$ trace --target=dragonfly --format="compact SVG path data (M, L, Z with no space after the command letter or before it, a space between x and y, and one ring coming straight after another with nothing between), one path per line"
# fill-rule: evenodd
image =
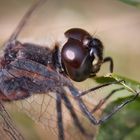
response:
M1 93L0 95L2 108L3 107L4 109L3 102L16 102L21 103L24 109L31 114L36 112L33 108L34 105L37 110L38 107L41 108L40 114L34 117L43 123L42 124L46 121L45 126L50 128L58 135L58 139L62 140L67 139L73 139L75 133L74 131L71 135L68 131L69 128L64 128L63 124L64 124L63 120L69 121L66 115L65 111L68 111L72 119L74 124L78 129L85 137L89 139L93 139L93 134L86 131L83 125L78 118L77 113L83 114L84 118L88 120L92 126L101 124L107 120L124 106L129 103L133 101L137 98L139 93L134 90L130 90L136 94L129 100L123 102L123 103L112 110L111 113L98 120L95 118L94 113L101 108L105 101L105 99L101 102L92 110L89 109L91 105L85 102L82 97L90 93L91 92L106 86L114 84L123 83L125 80L117 80L94 87L83 92L79 92L79 91L73 84L70 79L80 82L90 77L94 77L99 70L102 64L108 62L110 63L110 72L113 73L113 61L111 57L107 57L103 58L102 54L103 48L102 42L98 39L93 37L86 31L80 28L73 28L66 31L65 34L68 40L60 52L58 45L56 44L53 51L51 50L35 44L27 43L22 44L17 38L23 28L31 15L39 5L45 2L45 0L40 0L35 3L27 12L20 22L16 29L7 41L3 44L4 48L4 54L1 59ZM11 133L11 137L17 134L18 139L24 139L23 137L14 126L14 124L11 124L11 119L6 110L4 110L1 116L5 113L10 122L13 129L8 129L8 133L12 130L16 131ZM38 95L43 97L40 104L39 101L34 102L35 97L39 99ZM29 100L27 98L27 104L22 104L27 97ZM76 70L77 65L82 67ZM73 102L70 101L68 96L72 98ZM45 104L45 100L48 100L47 104ZM62 106L64 106L65 110L62 110ZM78 51L74 49L78 47ZM27 108L29 104L31 108ZM78 54L80 50L80 54L78 57ZM75 60L76 55L78 58ZM74 45L74 48L70 47ZM75 110L81 110L77 112ZM46 116L50 116L47 119ZM72 103L75 101L76 104Z

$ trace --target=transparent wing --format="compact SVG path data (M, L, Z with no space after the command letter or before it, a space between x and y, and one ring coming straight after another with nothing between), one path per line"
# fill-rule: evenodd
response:
M48 93L36 95L32 95L30 98L13 102L8 105L11 111L12 110L26 113L28 116L38 124L43 126L46 132L46 135L50 135L58 139L57 115L56 106L56 99L55 95L52 91L49 95ZM69 98L79 119L81 124L84 126L85 130L94 135L93 136L93 137L89 138L82 134L79 130L74 124L73 120L69 111L63 102L62 108L64 131L66 139L68 139L75 140L79 138L84 140L87 139L91 139L96 135L97 129L98 127L93 125L83 114L77 104L76 100L72 97L70 95L69 91L67 91L67 95ZM82 97L88 109L92 111L96 105L97 104L99 103L100 99L102 99L108 95L113 89L117 89L121 87L118 85L112 85L109 87L103 88ZM101 116L102 109L111 101L119 97L127 96L131 93L126 92L128 91L125 91L117 93L108 100L98 111L94 112L94 115L98 118L102 117Z
M16 126L13 122L10 116L7 111L6 111L4 106L3 105L1 101L0 103L0 125L1 123L0 132L1 132L0 135L1 139L8 140L8 139L15 140L24 140L24 138L20 132L19 132L17 127L16 129Z
M56 102L55 98L52 97L44 94L42 95L33 95L31 98L23 100L24 101L18 101L14 103L10 104L10 109L12 105L15 111L16 110L24 112L32 119L37 123L41 124L45 129L47 134L47 135L51 135L56 137L57 139L58 137L58 132L57 121ZM63 118L64 132L66 139L70 139L75 140L80 137L80 139L85 139L87 138L83 135L81 133L78 129L74 124L71 116L68 109L66 108L64 104L63 105L63 110L62 115L63 113ZM73 103L75 102L71 100L73 105L74 105L74 109L78 116L82 125L84 125L87 130L91 132L91 134L94 134L96 130L93 125L90 124L86 117L84 117L80 110L79 111L78 106L76 110L76 103Z

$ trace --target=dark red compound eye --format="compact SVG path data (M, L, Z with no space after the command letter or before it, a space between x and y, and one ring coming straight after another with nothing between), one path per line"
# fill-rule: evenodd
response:
M82 29L78 28L73 28L71 29L70 29L65 32L65 36L68 38L73 38L71 39L80 40L78 41L83 42L85 38L86 39L89 39L87 38L91 39L92 37L88 32Z
M92 63L94 59L95 58L94 53L92 53L91 52L92 47L88 45L88 41L89 43L89 45L92 38L89 33L85 31L82 29L77 28L73 28L65 32L65 34L68 39L68 40L64 45L62 49L61 56L63 66L66 73L69 77L75 81L77 81L79 82L84 80L88 78L90 75L92 71ZM87 44L84 43L85 39L87 39ZM92 52L94 51L92 49Z
M81 42L74 39L72 39L70 38L63 47L62 52L62 56L63 60L69 64L69 66L74 68L77 69L80 67L83 60L87 54L88 53L88 49L86 49L84 48L82 43Z

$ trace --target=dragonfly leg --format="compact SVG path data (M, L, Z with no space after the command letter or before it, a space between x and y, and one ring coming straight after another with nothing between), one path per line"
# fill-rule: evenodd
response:
M96 106L95 106L91 112L92 113L96 112L98 110L102 107L102 105L106 103L106 102L113 94L117 92L125 89L124 87L116 89L115 89L110 92L107 96L100 100Z
M64 130L63 126L62 113L62 100L60 95L58 94L56 94L57 98L56 102L57 116L57 122L58 128L59 140L64 140Z
M110 64L110 68L109 66L110 69L111 74L112 73L114 68L113 59L110 57L105 57L103 61L103 63L109 62Z
M88 137L89 137L93 138L93 134L91 134L87 133L83 126L82 126L80 121L79 120L77 115L76 112L75 112L73 107L72 104L69 99L66 95L66 93L64 90L61 92L61 96L64 101L65 106L66 106L69 111L74 122L74 125L79 129L81 133Z
M98 122L98 124L102 124L103 123L110 118L117 112L121 110L124 106L132 102L138 97L139 93L135 93L137 94L133 96L129 99L124 101L120 104L113 108L111 112L107 115L101 118Z
M97 125L101 124L108 120L110 118L117 112L122 108L129 103L133 101L138 97L139 93L135 93L137 94L131 98L130 99L125 101L119 105L114 108L109 114L98 120L96 119L94 115L92 115L92 113L88 110L87 106L86 106L81 98L77 98L77 96L79 93L77 89L73 86L68 86L69 90L70 90L72 95L74 96L77 101L77 103L78 103L81 110L86 117L90 120L92 124Z
M116 81L103 84L89 89L79 94L77 94L77 97L80 97L94 91L103 87L105 87L113 84L117 84L125 81L123 80L118 80L120 81Z

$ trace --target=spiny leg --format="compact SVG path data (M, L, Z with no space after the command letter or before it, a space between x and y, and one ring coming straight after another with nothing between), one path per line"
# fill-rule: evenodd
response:
M124 106L134 101L135 101L135 100L139 95L139 93L135 93L137 94L135 95L129 99L124 101L120 104L113 108L111 112L107 115L103 117L99 120L98 124L102 124L103 123L110 118L117 112L121 110Z
M79 93L77 89L73 86L68 86L68 87L71 92L71 93L77 101L78 104L81 110L85 115L91 122L92 123L95 125L98 125L103 123L111 117L122 108L129 103L133 101L138 97L139 93L135 93L137 94L131 98L130 99L123 102L119 105L114 108L109 114L98 120L96 119L94 115L92 115L92 113L88 110L87 106L86 106L81 98L77 98L77 97Z
M93 135L86 132L86 131L82 125L81 124L78 118L76 113L75 112L73 107L70 101L66 95L66 93L64 90L61 92L61 96L64 101L65 105L70 112L72 118L76 127L80 130L81 133L88 137L94 138L93 137Z
M56 93L57 100L56 101L57 117L57 119L58 131L59 137L58 135L59 140L64 140L65 139L64 136L64 130L63 126L62 113L62 103L61 96L60 95Z
M105 97L99 101L99 103L95 106L91 112L92 114L101 108L104 103L105 105L105 103L113 94L117 92L125 89L123 86L122 88L120 88L113 90Z
M93 124L97 124L97 121L93 115L92 117L92 115L88 110L86 106L80 97L77 98L77 97L79 94L78 90L72 85L73 86L68 85L68 87L72 95L76 100L81 110L85 115Z
M120 81L116 81L107 83L94 87L83 92L77 95L77 97L80 97L84 95L94 91L103 87L104 87L114 84L120 83L124 81L125 80L118 80Z

